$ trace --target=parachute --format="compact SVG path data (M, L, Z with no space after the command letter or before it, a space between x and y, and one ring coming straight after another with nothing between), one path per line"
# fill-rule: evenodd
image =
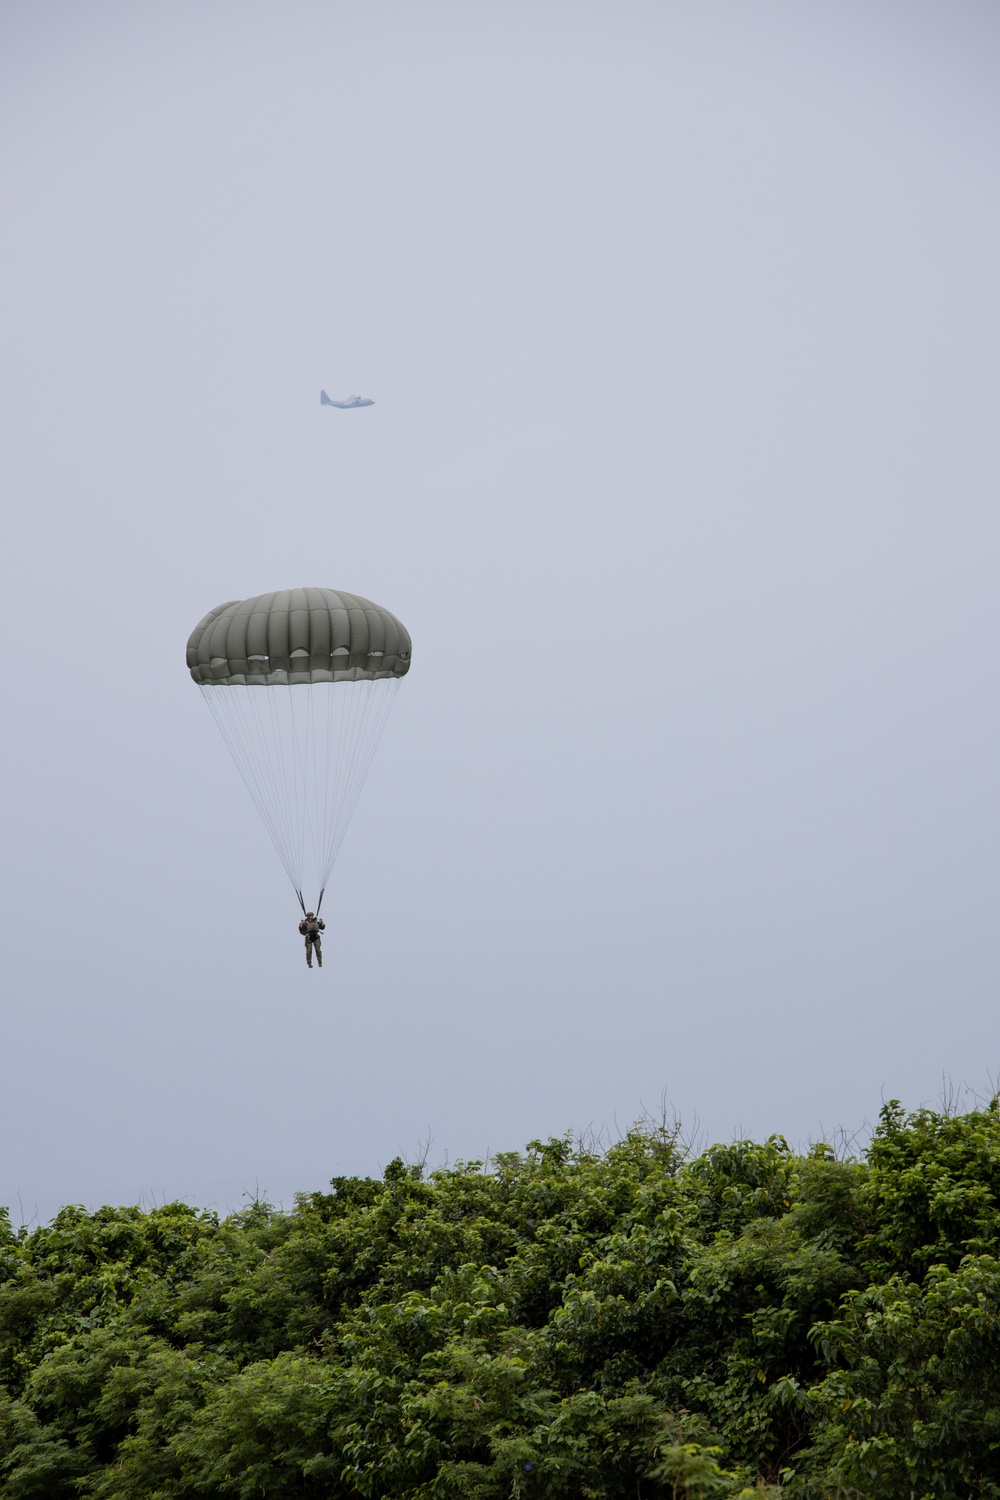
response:
M399 686L410 665L411 639L400 621L388 611L360 596L324 588L297 588L224 603L208 613L189 636L186 664L213 714L303 907L317 912Z

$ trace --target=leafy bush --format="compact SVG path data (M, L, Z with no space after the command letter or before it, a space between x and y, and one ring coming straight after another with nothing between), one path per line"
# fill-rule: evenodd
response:
M799 1156L780 1139L718 1146L689 1159L671 1131L639 1128L604 1153L560 1139L429 1174L394 1161L381 1179L335 1179L329 1192L302 1194L288 1214L259 1203L224 1220L177 1203L152 1210L65 1208L48 1226L18 1233L0 1216L0 1494L7 1500L193 1500L197 1497L367 1497L371 1500L577 1500L694 1500L698 1497L1000 1498L1000 1121L994 1108L952 1117L887 1105L865 1160L838 1161L826 1145Z

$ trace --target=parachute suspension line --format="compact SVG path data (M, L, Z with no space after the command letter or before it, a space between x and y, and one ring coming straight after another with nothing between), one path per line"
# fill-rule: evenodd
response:
M269 809L265 824L274 828L273 838L281 860L295 889L302 885L300 863L296 858L291 778L289 774L286 736L281 732L280 711L275 689L268 684L262 693L258 687L240 686L233 704L238 722L245 726L251 761L260 776L261 798Z
M337 772L333 812L327 821L328 839L323 866L322 883L325 887L343 841L398 688L398 681L384 679L380 681L365 680L345 685L341 690L343 710L340 722L336 760Z
M297 856L301 847L297 834L297 803L296 752L293 715L291 726L291 737L287 732L287 716L283 711L282 694L291 690L280 685L266 684L262 703L255 688L244 689L257 715L260 728L259 737L273 752L279 826L284 834L293 885L302 887L302 861ZM260 720L265 703L269 718L269 736Z
M320 891L315 912L314 915L318 918L321 910L323 897L325 893L325 888L320 890Z
M307 915L306 908L301 891L297 889L296 893L299 903L304 915ZM318 909L317 914L318 916Z
M364 680L316 684L202 684L202 691L301 903L306 889L325 890L399 687L398 679Z
M279 816L282 799L282 787L271 746L257 711L257 699L251 696L261 690L226 686L202 685L202 694L209 706L290 879L294 889L298 887L291 850L283 833ZM251 724L250 718L256 721L256 735Z
M357 685L363 690L362 698L372 700L361 705L366 711L361 718L360 728L351 747L349 769L339 780L342 791L337 821L327 856L327 871L332 870L365 781L398 691L399 679L377 682L368 681ZM375 688L384 689L376 695Z
M306 753L309 760L303 762L302 784L305 790L304 811L311 810L312 816L308 818L308 833L314 871L320 890L320 901L329 874L326 855L330 822L330 785L340 774L341 758L333 753L333 719L336 706L340 704L343 711L345 686L341 684L320 684L312 686L302 694L306 701ZM322 712L324 698L326 713Z
M255 801L264 808L264 822L290 875L289 850L283 845L280 812L281 781L280 768L275 762L271 742L260 719L261 700L248 698L242 691L223 688L218 691L216 701L227 709L235 743L241 753L238 757L241 770L245 768L257 793Z
M320 902L329 874L327 867L328 860L327 849L328 831L331 826L331 785L335 778L331 754L334 742L333 730L334 724L334 694L328 691L325 695L326 701L325 743L326 753L323 771L323 811L322 815L323 843L323 852L318 861L321 872L321 887Z
M357 782L364 779L363 759L361 755L365 734L373 705L371 689L374 684L370 682L357 683L359 690L354 696L354 711L345 752L346 761L344 776L340 779L336 823L332 831L331 846L327 857L332 865L345 833L352 806L360 789Z
M352 779L354 768L354 754L357 738L357 727L366 703L366 690L372 686L372 682L359 682L345 685L346 696L341 720L337 759L341 772L337 778L333 817L329 825L329 843L325 852L324 873L328 874L327 865L331 871L342 834L344 804Z
M267 685L261 693L257 687L244 687L240 690L257 730L250 734L251 746L259 746L265 777L263 794L269 805L272 821L277 831L277 848L294 887L301 888L303 874L296 831L295 764L294 748L284 722L287 717L282 711L282 686Z
M284 807L283 822L287 832L288 844L295 872L295 881L301 888L304 874L301 835L301 782L296 713L296 702L290 686L283 684L268 684L266 690L271 722L271 731L281 759L281 787Z
M325 780L329 778L329 754L321 754L329 744L329 736L323 737L316 722L318 704L315 693L307 690L301 694L305 701L306 725L304 749L306 759L304 763L302 785L307 790L303 801L302 812L305 828L308 834L314 868L320 869L322 860L322 853L325 842L325 813L320 810L318 791L321 768Z

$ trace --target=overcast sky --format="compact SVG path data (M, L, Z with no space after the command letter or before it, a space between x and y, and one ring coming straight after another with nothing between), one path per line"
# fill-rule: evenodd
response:
M884 1096L934 1104L945 1080L985 1095L1000 1074L1000 702L998 698L1000 394L1000 11L993 0L699 0L458 3L6 0L0 12L0 202L3 687L0 1197L19 1219L48 1218L61 1203L182 1199L226 1209L258 1190L276 1201L403 1156L477 1157L571 1128L617 1131L662 1101L711 1139L782 1131L795 1143L873 1120ZM327 967L305 970L294 894L183 661L187 633L220 601L305 583L373 597L409 626L415 654L327 896ZM362 412L320 409L319 388L375 398Z

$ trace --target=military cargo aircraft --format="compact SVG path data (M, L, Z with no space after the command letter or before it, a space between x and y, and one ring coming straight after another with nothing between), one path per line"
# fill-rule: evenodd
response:
M343 400L334 400L329 397L325 390L320 391L320 405L329 406L341 409L348 409L360 407L368 407L375 404L373 400L359 395L353 395Z

